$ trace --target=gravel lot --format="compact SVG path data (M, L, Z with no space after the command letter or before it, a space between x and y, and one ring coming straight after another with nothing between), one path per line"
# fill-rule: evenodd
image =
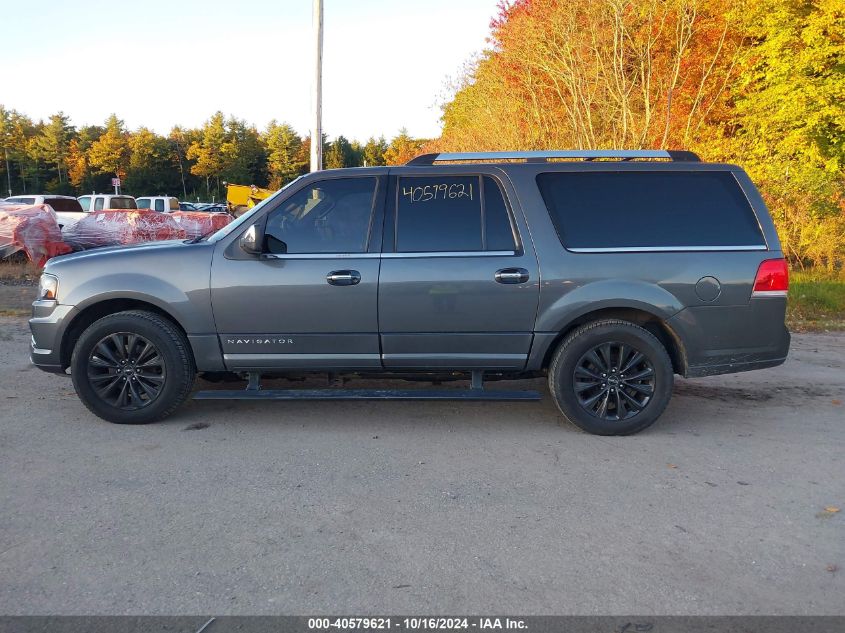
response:
M796 335L790 360L782 367L760 372L677 382L675 396L662 420L641 435L627 438L593 438L560 421L549 396L539 403L191 403L167 422L145 427L116 427L92 417L76 398L69 379L40 372L28 364L28 334L24 319L2 318L0 330L0 614L492 613L549 614L845 614L845 510L845 436L845 334Z

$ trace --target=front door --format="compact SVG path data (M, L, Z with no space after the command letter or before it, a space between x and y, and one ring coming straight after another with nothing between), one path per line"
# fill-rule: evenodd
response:
M213 258L211 285L213 311L225 363L230 370L269 368L282 369L360 369L381 367L377 319L377 292L380 262L381 214L385 180L378 176L308 178L302 186L266 211L264 255L248 255L239 249L237 238L217 249Z
M401 170L391 180L379 291L379 315L384 367L389 368L521 369L525 366L532 341L539 294L538 265L524 224L503 195L507 181L500 173L442 173L419 169Z

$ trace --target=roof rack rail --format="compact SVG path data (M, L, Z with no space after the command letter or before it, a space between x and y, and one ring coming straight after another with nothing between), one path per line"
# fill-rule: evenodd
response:
M684 162L700 162L700 158L693 152L681 150L552 150L550 151L508 151L486 152L442 153L429 153L418 156L407 162L407 166L419 166L432 165L436 162L456 162L475 161L494 162L508 160L525 160L529 162L549 162L550 160L563 159L591 161L598 159L611 159L625 161L640 159L665 159Z

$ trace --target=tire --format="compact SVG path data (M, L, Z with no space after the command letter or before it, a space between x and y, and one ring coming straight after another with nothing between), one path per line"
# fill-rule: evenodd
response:
M75 344L71 360L71 375L76 392L87 408L100 418L118 424L146 424L160 420L172 414L191 392L196 372L193 358L187 338L170 320L151 312L133 310L117 313L101 318L86 329Z
M666 408L672 393L674 377L670 358L664 346L652 333L630 322L619 320L601 320L578 327L562 341L555 353L548 374L549 385L554 401L563 415L571 422L585 431L598 435L630 435L645 429L656 421Z

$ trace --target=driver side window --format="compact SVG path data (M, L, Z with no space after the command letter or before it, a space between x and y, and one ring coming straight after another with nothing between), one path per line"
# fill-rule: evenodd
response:
M376 185L376 177L357 177L325 180L308 185L290 197L269 215L265 230L265 250L273 254L362 253L367 251Z

